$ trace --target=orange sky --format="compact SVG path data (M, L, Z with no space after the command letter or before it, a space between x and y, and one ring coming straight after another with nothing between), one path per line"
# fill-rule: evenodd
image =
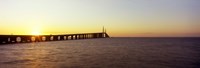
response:
M0 34L57 34L74 33L97 32L101 32L103 26L105 26L109 35L115 37L161 37L188 37L192 36L199 37L200 35L200 13L199 15L200 10L199 6L200 0L168 0L164 1L158 0L83 0L25 0L0 0Z

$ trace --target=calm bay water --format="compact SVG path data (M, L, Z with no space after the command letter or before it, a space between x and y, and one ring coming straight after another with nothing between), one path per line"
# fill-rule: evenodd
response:
M101 39L96 39L76 40L62 41L46 42L32 43L14 44L0 45L0 68L200 68L200 38L103 38Z

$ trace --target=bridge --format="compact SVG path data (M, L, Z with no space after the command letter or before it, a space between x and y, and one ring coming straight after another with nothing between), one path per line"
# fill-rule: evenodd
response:
M54 35L0 35L0 44L4 44L15 43L22 43L33 42L37 42L52 41L67 40L73 40L84 39L99 38L108 38L109 36L108 34L103 32L98 32L100 33L86 33L74 34L70 34Z
M52 41L67 40L72 40L85 39L100 38L109 38L109 36L104 30L103 28L103 32L91 33L84 33L72 34L68 34L52 35L0 35L0 44L5 44L18 43L22 43L35 42L39 42Z

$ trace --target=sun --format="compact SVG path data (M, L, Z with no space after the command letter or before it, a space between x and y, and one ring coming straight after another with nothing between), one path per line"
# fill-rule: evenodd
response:
M40 33L41 29L39 27L35 27L32 29L32 33L30 34L35 35L41 35L41 31Z
M42 34L38 31L34 31L33 30L32 35L40 35Z

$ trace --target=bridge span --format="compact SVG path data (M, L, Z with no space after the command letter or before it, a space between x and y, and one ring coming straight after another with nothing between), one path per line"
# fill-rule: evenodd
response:
M35 42L39 42L52 41L67 40L73 40L84 39L99 38L109 38L109 35L105 32L100 32L96 33L86 33L72 34L68 34L52 35L0 35L0 44L5 44L18 43L22 43Z

